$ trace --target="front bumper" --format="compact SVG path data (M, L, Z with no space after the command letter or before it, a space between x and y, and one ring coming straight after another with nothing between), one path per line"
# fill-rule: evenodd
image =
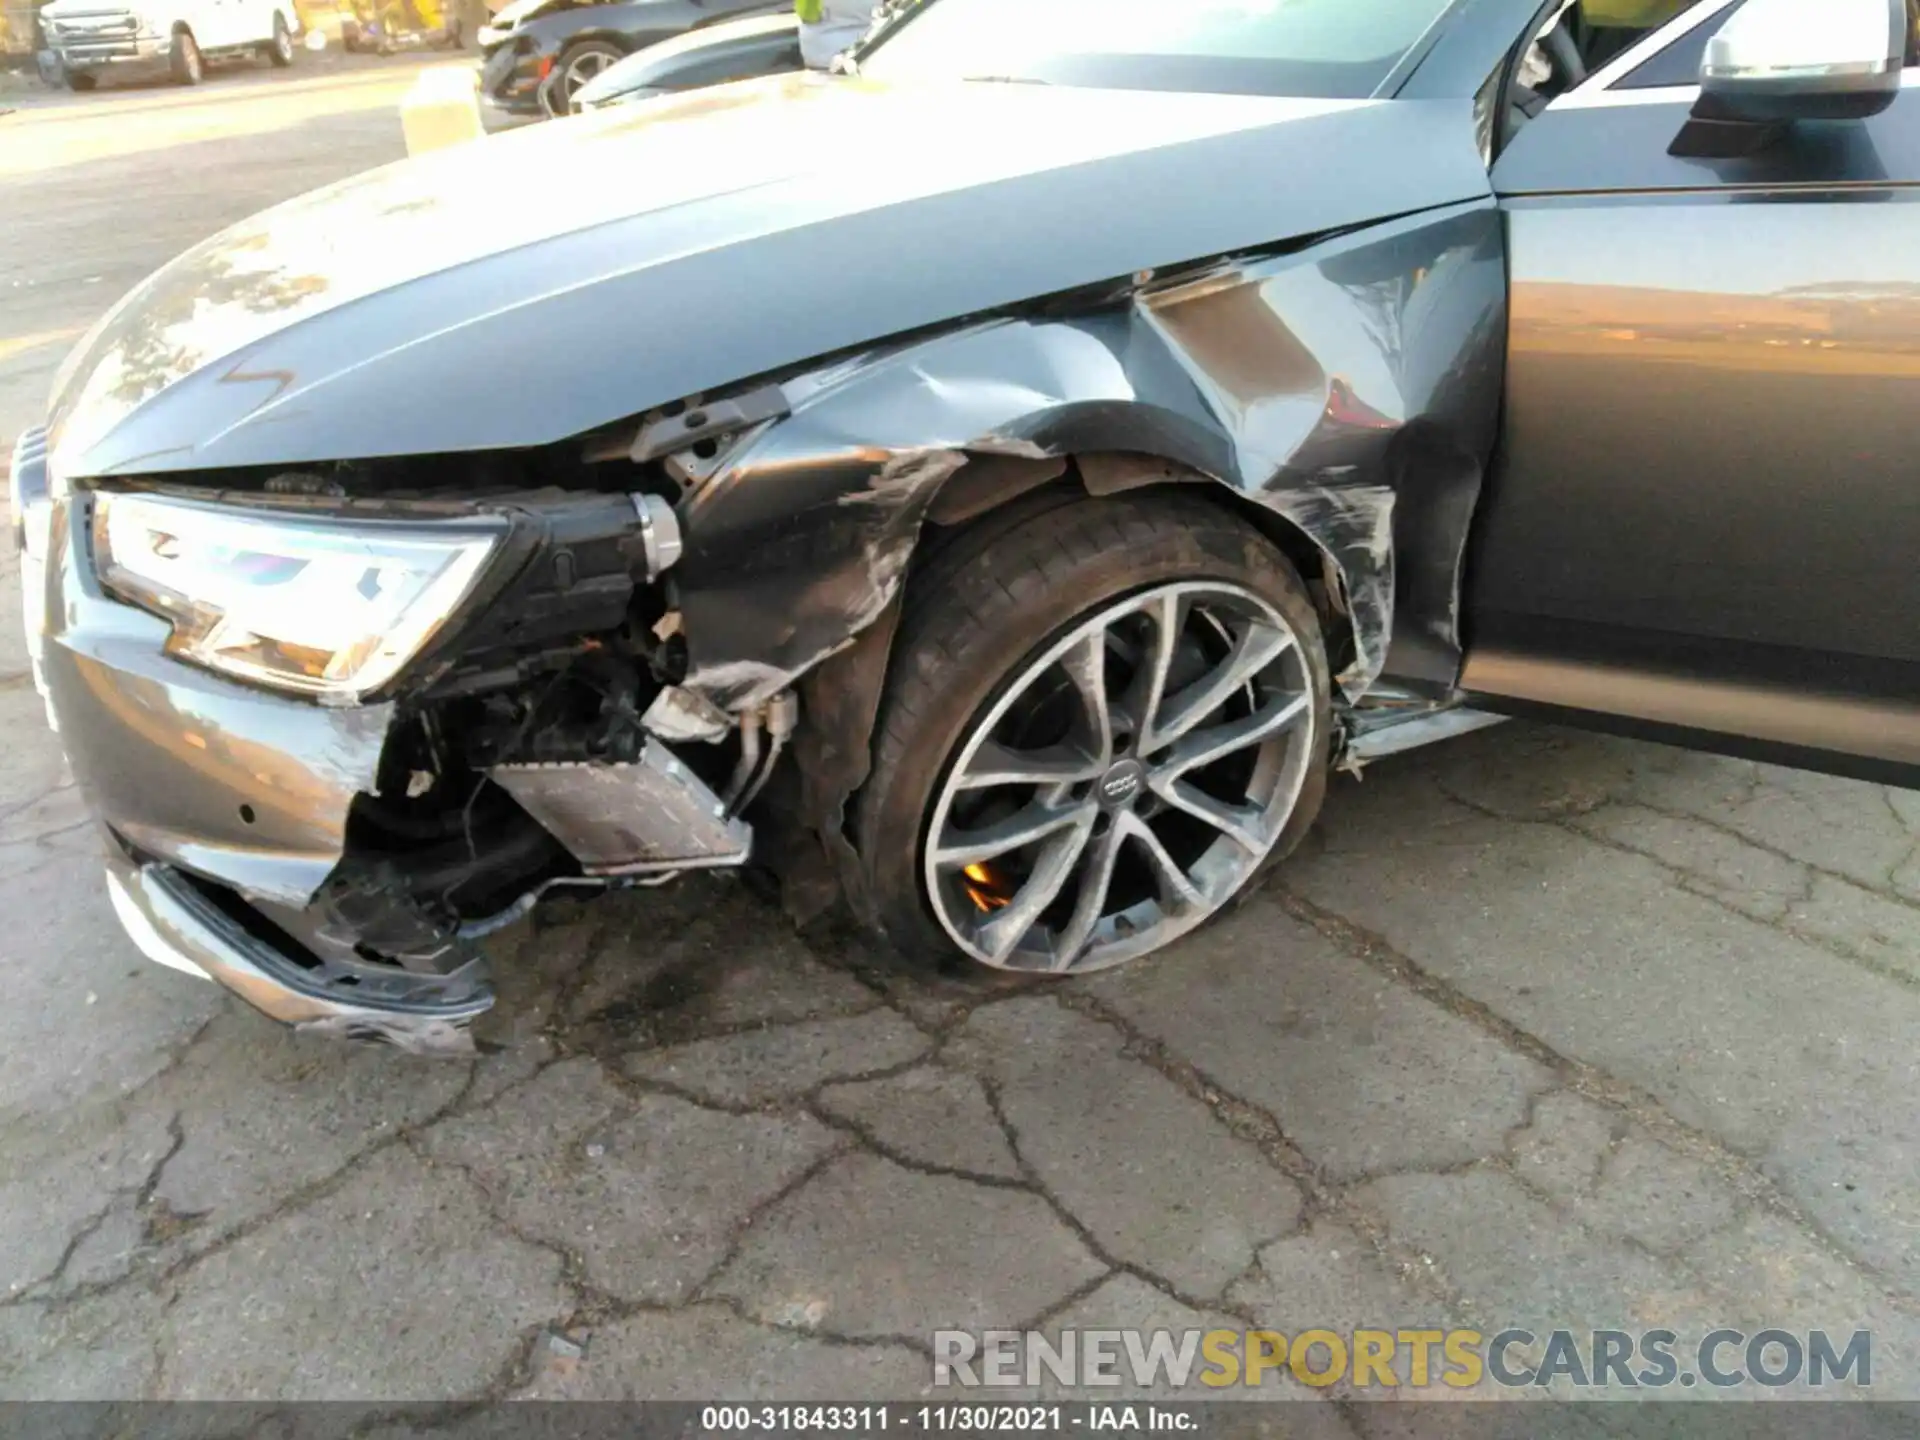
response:
M519 49L520 38L509 34L491 43L483 36L483 57L480 69L480 89L483 105L499 114L523 117L545 115L540 95L555 62L555 53L546 47L524 52Z
M62 39L55 47L55 51L67 72L90 73L109 68L138 69L164 69L172 58L172 42L170 37L113 36L83 39Z
M425 820L398 800L419 772L421 717L390 702L329 707L235 682L168 655L169 623L102 590L91 551L95 495L49 484L45 437L32 431L16 446L10 484L34 677L78 784L107 837L109 897L129 937L152 960L220 983L272 1018L306 1031L437 1053L470 1049L465 1027L494 1003L479 940L524 914L552 884L595 888L660 880L682 870L742 864L751 848L752 831L662 742L647 738L628 759L491 754L480 771L462 769L454 741L439 762L456 770L455 797ZM542 491L503 543L505 586L486 603L510 621L469 616L462 634L480 645L495 630L538 645L542 624L600 634L628 617L635 570L653 577L680 554L673 515L656 496L550 496ZM669 705L653 723L673 733L685 720ZM565 551L567 565L540 563L549 546Z
M308 968L250 931L183 874L164 865L110 858L106 875L109 898L123 928L141 953L159 964L219 983L271 1018L306 1033L389 1044L412 1054L464 1054L473 1051L468 1025L493 1004L489 990L401 1007L350 1003L312 979Z
M166 622L105 596L94 577L87 535L91 497L49 494L43 441L32 432L16 446L10 482L34 677L77 782L109 837L108 888L117 915L139 949L158 962L217 981L275 1019L315 1033L383 1040L417 1052L465 1048L464 1027L494 1002L477 949L433 928L361 876L343 876L348 820L356 795L373 791L393 712L388 704L329 709L237 685L165 655ZM406 960L390 965L366 958L367 941Z

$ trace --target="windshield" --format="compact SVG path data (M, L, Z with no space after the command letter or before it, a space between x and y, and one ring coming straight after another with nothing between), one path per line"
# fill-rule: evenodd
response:
M861 74L883 79L981 79L1090 87L1195 91L1356 100L1372 95L1446 10L1452 0L924 0L915 13L882 35L858 57Z

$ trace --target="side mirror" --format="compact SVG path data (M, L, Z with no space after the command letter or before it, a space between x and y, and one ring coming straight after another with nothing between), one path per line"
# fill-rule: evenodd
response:
M1701 98L1693 114L1701 121L1770 124L1802 120L1866 118L1883 112L1898 96L1909 38L1909 12L1906 0L1748 0L1708 43L1701 69Z

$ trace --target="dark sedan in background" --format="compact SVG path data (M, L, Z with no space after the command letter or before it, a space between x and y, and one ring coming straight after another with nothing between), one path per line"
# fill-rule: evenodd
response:
M587 83L630 54L681 35L744 16L790 14L793 6L776 0L576 0L515 0L478 33L482 52L481 92L484 102L493 110L519 116L554 116L574 112L576 94Z
M803 70L797 17L789 11L716 25L639 51L605 70L574 93L574 107L582 112L683 91Z

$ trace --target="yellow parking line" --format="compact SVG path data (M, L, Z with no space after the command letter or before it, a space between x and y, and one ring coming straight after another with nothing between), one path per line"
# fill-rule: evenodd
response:
M24 353L74 339L84 333L84 327L75 327L46 331L15 337L0 337L0 362L4 362Z

